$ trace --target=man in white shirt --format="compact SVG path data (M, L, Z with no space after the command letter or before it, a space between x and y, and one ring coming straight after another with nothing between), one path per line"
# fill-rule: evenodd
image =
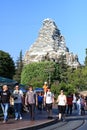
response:
M48 113L48 119L52 119L53 118L52 115L52 105L54 102L54 95L51 91L49 87L48 86L48 90L44 95L44 103L46 104L46 108Z

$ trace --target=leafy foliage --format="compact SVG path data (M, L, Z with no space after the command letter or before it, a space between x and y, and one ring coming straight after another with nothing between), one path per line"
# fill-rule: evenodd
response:
M86 67L87 65L87 49L86 47L86 52L85 63L84 61Z
M48 81L49 83L49 73L50 75L50 81L52 78L52 76L54 72L55 71L51 69L54 67L54 63L53 62L49 62L47 61L45 62L36 63L32 63L30 64L25 66L23 69L21 77L21 83L23 84L27 84L25 85L31 84L35 86L36 87L42 87L42 85L44 81Z
M0 76L10 78L12 79L15 72L15 68L14 61L13 60L9 54L10 53L3 52L5 51L0 50Z
M82 66L78 68L74 68L67 66L65 61L65 57L63 56L60 58L58 63L47 61L36 63L34 63L24 66L21 77L21 83L26 85L31 84L35 87L42 87L44 81L47 81L50 85L51 83L51 90L55 93L53 94L58 95L61 89L63 89L64 90L66 94L71 93L73 93L78 92L83 90L87 90L87 65L86 65L87 54L86 55L85 62L85 66ZM87 53L87 49L86 52Z
M16 65L15 74L13 78L15 79L13 80L16 80L19 84L21 81L21 74L23 66L22 54L22 50L21 49L19 57L16 63Z

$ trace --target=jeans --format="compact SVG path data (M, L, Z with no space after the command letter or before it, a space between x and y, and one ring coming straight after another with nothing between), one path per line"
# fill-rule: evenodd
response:
M77 102L77 111L78 115L81 115L81 104L78 104Z
M68 103L67 114L72 114L72 105L69 105Z
M21 115L22 111L22 103L14 103L15 116L15 118L19 119L17 118L22 117L22 113Z
M1 107L3 112L4 117L4 121L7 121L8 119L8 113L9 103L1 103Z

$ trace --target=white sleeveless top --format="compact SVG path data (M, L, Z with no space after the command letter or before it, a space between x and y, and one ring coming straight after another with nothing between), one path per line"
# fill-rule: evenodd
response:
M64 95L59 95L58 100L58 105L65 106L66 104L66 96Z

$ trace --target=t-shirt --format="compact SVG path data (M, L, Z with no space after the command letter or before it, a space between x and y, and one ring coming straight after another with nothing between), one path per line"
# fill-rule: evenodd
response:
M43 101L43 96L38 95L38 103L42 103Z
M22 90L17 90L19 91L15 90L13 91L14 103L22 103L22 100L23 94Z
M0 93L1 99L1 103L9 103L10 101L10 96L11 94L9 90L3 91L3 89Z
M25 100L25 104L35 104L36 95L35 94L33 91L28 91L26 94Z
M70 95L68 95L67 98L67 103L68 105L72 105L73 97Z
M73 96L73 103L76 103L76 96Z
M54 94L53 96L52 92L47 92L47 94L46 92L44 96L46 99L46 104L54 103L53 102Z

